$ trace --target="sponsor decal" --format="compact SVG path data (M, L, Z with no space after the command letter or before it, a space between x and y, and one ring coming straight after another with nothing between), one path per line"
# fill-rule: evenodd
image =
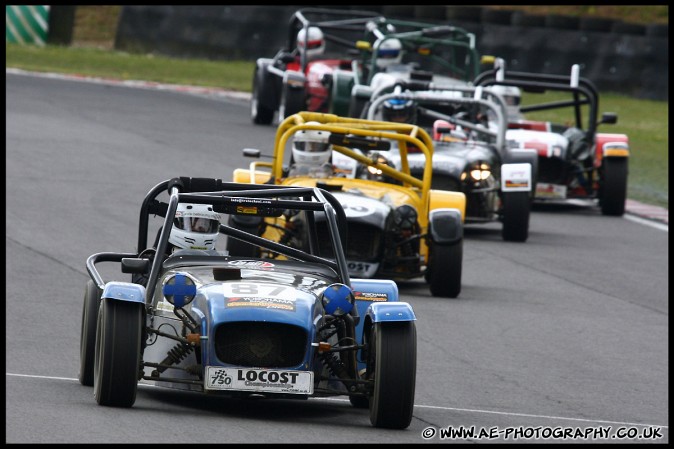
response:
M236 206L236 213L239 214L251 214L256 215L258 212L258 208L254 206Z
M270 309L293 311L297 310L295 301L291 299L275 298L247 297L231 297L226 300L225 307L252 307Z
M313 394L313 372L305 371L286 371L282 370L225 368L209 366L207 370L207 375L205 381L205 388L212 390L249 391L300 394Z
M354 294L356 300L377 301L384 301L384 302L388 300L388 296L386 293L368 292L360 292L356 291Z
M510 180L505 180L505 185L507 188L520 187L528 187L528 181Z
M259 199L245 198L230 198L231 202L236 203L245 203L260 204L264 204L268 205L272 204L272 201L268 200Z
M561 199L565 199L567 196L567 187L563 185L559 185L547 183L543 183L539 182L536 187L536 197L540 198Z
M275 265L269 262L264 261L252 260L233 260L228 262L228 265L250 268L271 268L275 266Z

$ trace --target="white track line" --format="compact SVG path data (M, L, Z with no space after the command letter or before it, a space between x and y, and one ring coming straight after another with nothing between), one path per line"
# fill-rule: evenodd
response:
M544 419L566 420L595 423L602 423L629 426L648 426L664 428L668 429L668 425L660 425L640 423L622 422L594 419L574 418L554 416L519 413L459 408L415 404L415 408L421 408L443 410L468 412L473 413L495 414L507 416L517 416ZM6 373L7 376L18 377L41 379L58 380L64 380L68 381L79 382L77 378L69 378L49 376L28 375L24 374ZM309 398L315 400L349 402L349 399L321 398ZM167 388L158 386L145 384L140 384L138 386L154 388Z

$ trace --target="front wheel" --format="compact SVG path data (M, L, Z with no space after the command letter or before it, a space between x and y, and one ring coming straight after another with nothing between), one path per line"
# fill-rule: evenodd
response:
M303 88L291 88L288 84L284 84L282 90L281 99L279 109L279 116L278 121L280 123L286 118L306 109L305 93Z
M616 216L620 216L624 215L627 190L628 162L626 158L604 158L603 163L603 174L600 201L601 211L603 215Z
M531 201L530 192L526 191L520 192L511 192L503 193L502 198L503 202L502 209L502 236L505 241L524 242L527 240L529 231L529 224L531 205Z
M111 299L102 299L99 311L96 338L96 347L94 369L94 393L96 401L100 405L122 407L131 407L135 401L140 370L141 351L144 304Z
M400 429L407 428L411 422L414 404L416 373L416 330L414 321L402 322L381 322L373 324L369 340L371 364L374 368L374 374L367 376L374 380L373 392L369 403L371 424L376 427Z
M94 368L96 337L96 333L99 307L101 299L102 292L92 280L89 280L86 285L84 297L81 326L80 351L80 367L78 377L81 384L87 386L94 386Z
M259 99L262 88L261 83L261 79L263 74L259 73L260 69L256 67L254 74L251 100L250 107L251 120L255 124L268 125L272 123L275 111L261 103Z
M433 296L455 298L460 294L461 288L463 245L463 238L460 241L451 245L441 245L431 242L429 246L429 260L426 273L425 278L429 285L430 291Z

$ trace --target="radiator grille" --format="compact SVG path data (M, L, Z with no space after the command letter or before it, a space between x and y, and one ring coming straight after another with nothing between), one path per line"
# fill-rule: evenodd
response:
M294 367L302 363L305 353L307 342L306 332L300 327L281 323L259 322L236 322L221 324L215 331L215 349L217 358L224 363L240 366L251 367L285 368Z
M347 227L347 246L345 249L345 255L347 259L364 261L369 260L378 260L380 257L382 236L382 232L377 228L366 224L358 223L348 222ZM326 222L322 222L317 225L318 230L320 253L321 257L334 258Z

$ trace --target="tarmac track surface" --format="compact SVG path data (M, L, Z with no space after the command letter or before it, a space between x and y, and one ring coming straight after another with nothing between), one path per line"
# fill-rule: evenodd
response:
M502 242L498 224L471 226L465 232L463 291L458 299L432 298L422 280L400 283L401 299L411 303L418 318L418 360L415 411L411 426L403 432L371 428L366 410L354 409L342 398L301 401L242 401L141 386L135 406L130 409L99 407L90 389L77 383L80 323L86 258L97 251L135 251L138 213L143 196L158 182L176 176L218 177L228 181L234 168L249 166L240 149L253 146L270 154L275 129L250 124L247 99L205 94L196 95L97 83L6 74L7 147L6 167L6 443L335 443L510 442L668 442L668 231L623 218L603 217L596 208L575 204L542 206L532 214L530 239L524 244ZM446 428L469 430L472 425L476 435L441 439L439 431ZM544 439L554 429L561 429L576 439ZM635 432L632 439L617 439L623 433Z

